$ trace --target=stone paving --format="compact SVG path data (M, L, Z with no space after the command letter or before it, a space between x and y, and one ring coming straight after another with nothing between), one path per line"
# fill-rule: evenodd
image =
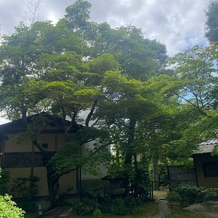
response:
M164 199L160 199L158 200L159 208L159 214L158 214L154 216L148 218L163 218L168 214L170 213L168 206L168 201Z

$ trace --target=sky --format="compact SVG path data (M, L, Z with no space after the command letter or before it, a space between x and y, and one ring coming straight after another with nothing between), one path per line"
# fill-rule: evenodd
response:
M208 42L204 35L205 25L204 25L206 18L205 13L211 0L88 0L92 5L90 17L91 20L99 23L102 22L108 22L113 27L118 27L122 25L126 26L131 24L141 29L146 38L154 39L165 45L169 56L173 56L177 53L196 45L207 45ZM38 0L0 0L0 32L4 34L9 34L13 33L13 28L23 19L22 16L27 8L28 1L40 1ZM41 0L40 9L37 14L37 20L52 20L55 22L64 16L66 7L73 4L76 0Z

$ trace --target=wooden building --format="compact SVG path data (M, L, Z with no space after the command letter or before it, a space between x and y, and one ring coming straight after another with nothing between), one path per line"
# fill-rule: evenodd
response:
M218 140L214 139L216 140L209 140L200 144L199 149L193 152L193 156L196 174L197 182L198 186L200 186L212 188L218 188L218 156L216 155L212 156L211 154L213 150L218 143Z

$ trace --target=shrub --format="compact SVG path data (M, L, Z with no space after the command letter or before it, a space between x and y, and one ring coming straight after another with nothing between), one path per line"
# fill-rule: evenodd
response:
M77 215L81 216L85 215L89 215L93 213L94 212L94 208L95 208L91 201L87 198L82 199L80 202L74 202L72 206L75 211L76 211Z
M211 200L216 201L218 200L218 189L216 188L210 188L200 187L185 185L179 185L179 186L175 188L172 192L168 193L167 198L168 201L171 202L179 202L181 205L186 206L196 203L199 203Z
M24 214L25 212L21 209L17 207L15 202L11 200L11 198L10 196L6 194L5 196L0 195L0 218L24 218Z
M6 185L10 180L10 176L8 171L4 170L3 171L0 167L0 194L3 195L8 192L8 188L7 190Z
M125 200L123 199L118 199L118 198L114 200L113 203L113 210L115 214L120 215L125 215L127 213L127 209L125 204Z
M218 188L208 188L202 187L200 188L202 193L204 196L204 201L218 201Z
M166 198L170 203L177 202L181 202L182 200L180 195L175 191L172 191L168 193Z
M167 198L168 201L171 202L179 202L181 205L186 206L196 203L202 202L203 197L203 193L201 191L199 187L186 185L180 185L174 189L171 193L168 193Z
M181 205L186 206L196 203L199 203L203 201L204 197L204 193L202 193L200 188L195 186L185 185L181 185L183 186L178 186L175 190L180 196L181 197L180 201Z
M127 197L123 200L125 200L125 204L128 212L128 214L135 214L139 212L139 206L143 205L142 204L142 200L139 198Z
M11 190L12 194L17 197L16 201L19 207L21 207L26 211L33 211L35 210L35 206L34 197L37 195L38 191L38 187L36 184L40 179L39 177L33 176L34 177L22 178L17 178L13 180L13 184L14 183Z
M112 202L110 198L105 198L107 199L103 199L105 200L99 204L99 209L101 210L102 214L111 213L111 206Z
M99 209L95 209L94 213L93 214L94 218L102 218L102 214L100 210Z

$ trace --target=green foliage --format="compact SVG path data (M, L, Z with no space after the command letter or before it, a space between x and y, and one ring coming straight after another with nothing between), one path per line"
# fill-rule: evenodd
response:
M9 171L7 171L3 169L0 168L0 195L2 195L8 192L8 188L6 186L7 184L10 180L10 176Z
M22 209L18 208L15 202L13 201L12 201L10 196L6 194L5 196L0 195L0 218L24 218L24 213L25 213Z
M16 197L16 201L18 205L26 211L33 211L35 210L35 206L34 197L37 195L38 191L38 187L36 183L39 182L40 178L35 176L27 178L17 178L13 180L13 185L11 190L12 194Z
M90 193L95 199L97 197L99 193L102 188L102 184L100 182L96 182L91 186Z
M168 193L166 198L170 203L177 202L182 202L182 199L178 192L177 192L173 190L174 191L172 191Z
M218 201L218 188L209 188L201 187L200 190L204 196L203 200L206 201Z
M206 13L206 23L205 21L206 26L205 35L211 43L212 42L218 42L218 10L218 1L216 0L215 1L211 1L211 3L209 7L207 12Z
M103 214L111 213L111 209L112 201L110 198L104 198L104 201L99 204L98 207L102 213Z
M102 214L100 209L95 209L94 214L93 212L93 217L96 218L102 218Z
M159 171L159 176L160 186L164 186L168 185L168 173L167 166L164 164L159 163L158 167Z
M142 200L146 201L148 200L149 192L150 194L151 183L150 176L148 172L148 170L144 170L140 169L142 170L137 170L136 179L138 180L139 196L140 196Z
M216 188L210 188L200 187L185 185L179 185L179 186L175 188L172 192L168 193L167 198L168 201L171 202L179 202L181 205L186 206L196 203L204 202L209 201L217 201L218 199L218 189Z
M125 197L127 198L116 198L116 199L112 201L112 209L113 213L114 213L118 215L134 214L139 213L139 208L142 204L142 200L139 198L129 197Z
M72 207L75 211L76 211L77 215L81 216L85 215L89 215L93 213L95 209L95 207L90 199L86 197L87 198L83 198L80 202L73 202Z
M127 213L130 214L134 214L139 213L139 207L142 206L143 202L144 199L139 197L140 198L136 198L129 196L131 197L128 197L124 198L126 207L127 209Z
M200 188L195 186L184 185L182 186L178 186L174 191L178 193L180 197L181 197L180 202L182 205L187 206L196 203L202 202L203 200L204 195L203 194L200 190Z
M116 199L112 202L113 212L118 215L123 215L127 214L127 208L125 202L125 200L123 199L118 198Z

